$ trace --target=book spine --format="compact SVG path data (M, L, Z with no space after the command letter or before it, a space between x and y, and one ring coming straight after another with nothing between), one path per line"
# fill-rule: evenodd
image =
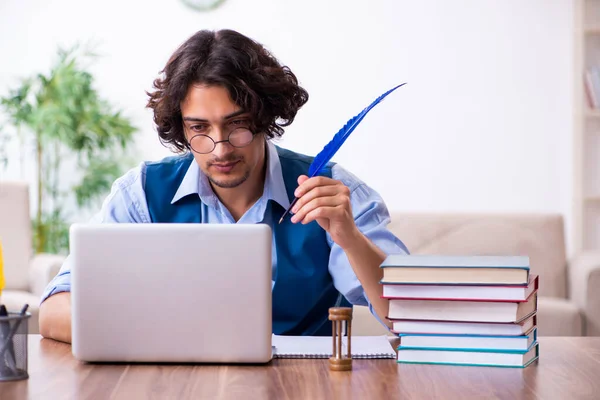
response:
M585 92L589 107L593 109L598 109L598 101L595 96L593 84L592 72L588 69L585 73L584 84Z

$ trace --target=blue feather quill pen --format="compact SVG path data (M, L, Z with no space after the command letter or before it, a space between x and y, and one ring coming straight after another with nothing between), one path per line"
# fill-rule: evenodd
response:
M357 115L348 120L344 126L336 133L332 139L314 159L309 168L308 174L309 178L313 177L319 174L362 120L363 120L367 113L378 104L387 96L398 88L406 84L404 83L394 87L381 95ZM279 221L280 224L285 217L294 206L298 200L297 196L282 216Z

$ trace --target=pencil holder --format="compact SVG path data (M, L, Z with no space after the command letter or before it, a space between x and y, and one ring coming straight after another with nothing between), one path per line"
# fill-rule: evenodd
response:
M29 313L22 314L9 312L7 316L0 317L0 382L19 380L28 378L28 357L27 350L28 328L28 320L32 315Z

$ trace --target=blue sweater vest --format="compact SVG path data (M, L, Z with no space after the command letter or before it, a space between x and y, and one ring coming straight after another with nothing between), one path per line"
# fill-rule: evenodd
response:
M291 223L290 218L286 218L281 224L275 223L272 227L276 245L277 265L276 278L272 294L273 333L280 335L331 335L331 324L328 320L328 308L334 306L350 306L349 302L335 288L328 270L330 250L325 231L315 222L304 225ZM172 204L170 204L190 165L194 160L190 153L181 156L169 157L159 162L147 164L145 184L146 198L152 222L161 223L201 223L201 201L198 195L187 196ZM293 202L298 176L306 174L313 158L277 147L287 194ZM266 212L273 214L273 221L278 221L285 210L277 203L270 199ZM331 178L331 163L322 174Z

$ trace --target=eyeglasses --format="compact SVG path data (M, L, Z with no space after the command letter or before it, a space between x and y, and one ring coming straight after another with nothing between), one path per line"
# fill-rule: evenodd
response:
M227 140L215 141L210 136L203 134L199 134L192 137L189 141L190 148L196 153L203 154L211 153L215 149L217 144L220 143L227 142L233 146L233 147L240 148L247 146L253 141L254 135L247 127L239 127L232 130L229 134Z

